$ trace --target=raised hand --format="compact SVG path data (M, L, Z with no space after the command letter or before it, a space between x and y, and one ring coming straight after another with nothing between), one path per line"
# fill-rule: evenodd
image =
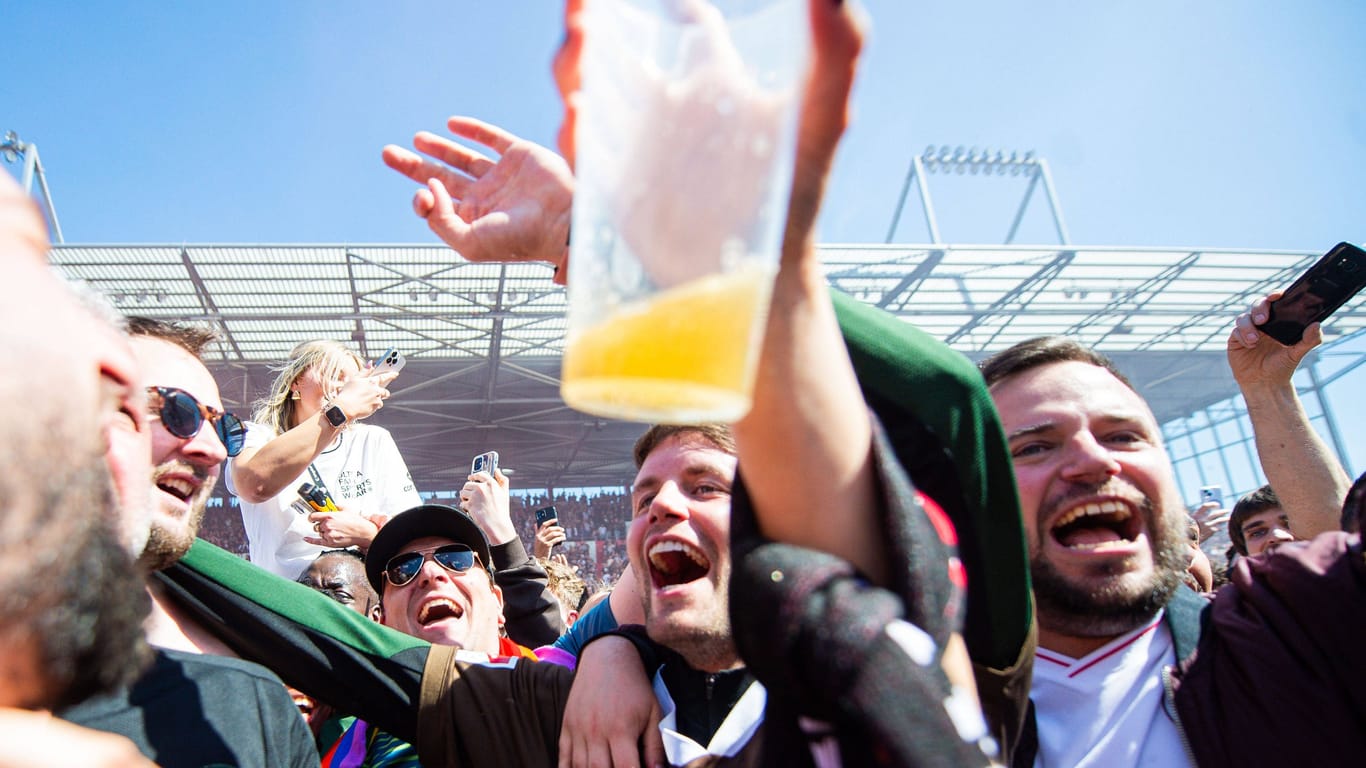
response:
M1250 306L1248 310L1237 317L1227 345L1227 352L1230 368L1241 389L1289 386L1295 370L1308 352L1319 345L1323 338L1319 322L1306 326L1301 342L1288 347L1257 329L1256 324L1265 323L1270 314L1269 305L1283 294L1277 290Z
M560 267L564 261L569 232L574 182L568 164L551 150L518 137L498 127L470 117L454 116L446 123L451 133L488 148L498 155L496 160L447 138L426 131L417 133L413 143L419 154L391 144L382 149L385 164L424 186L413 197L414 210L444 242L470 261L524 262L545 261Z
M548 558L556 545L563 544L567 539L566 531L560 526L557 520L551 519L542 524L536 532L534 547L534 556L540 558Z

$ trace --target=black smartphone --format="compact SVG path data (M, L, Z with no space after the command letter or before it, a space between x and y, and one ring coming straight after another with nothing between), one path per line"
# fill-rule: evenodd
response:
M471 474L477 474L481 472L485 472L494 477L498 466L499 454L495 451L490 451L476 456L473 460L471 466Z
M553 506L547 506L535 510L536 527L538 531L547 520L558 520L557 509Z
M1286 290L1282 297L1271 303L1267 322L1258 326L1260 330L1285 345L1290 346L1299 342L1307 325L1324 320L1366 286L1366 251L1349 243L1343 242L1334 247Z

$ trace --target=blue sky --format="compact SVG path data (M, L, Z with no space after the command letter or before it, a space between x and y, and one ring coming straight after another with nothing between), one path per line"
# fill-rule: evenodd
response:
M1366 241L1366 4L1356 0L1101 0L940 0L865 0L873 30L855 98L855 119L842 150L822 221L825 242L881 242L911 157L932 143L1034 151L1048 159L1074 244L1324 249L1340 240ZM417 129L441 129L448 114L470 113L542 143L552 143L560 115L548 63L560 34L558 1L534 0L360 3L307 0L204 3L5 0L0 54L0 127L39 145L68 243L429 242L430 234L408 208L412 185L381 166L378 153L385 142L405 143ZM1016 178L931 177L944 240L956 243L1000 242L1023 188ZM917 243L928 239L917 210L908 208L897 239ZM1052 241L1038 207L1017 240Z

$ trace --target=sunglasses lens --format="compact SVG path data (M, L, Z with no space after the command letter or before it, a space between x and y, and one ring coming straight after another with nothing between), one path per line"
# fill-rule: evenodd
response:
M424 559L423 555L417 551L398 555L388 561L385 572L387 580L396 587L404 586L413 580L421 569Z
M202 424L202 416L197 401L184 392L170 391L163 394L163 403L160 413L161 420L168 431L177 437L187 439L196 436Z
M441 565L449 570L460 572L468 571L474 563L475 553L463 545L451 545L440 548L433 553L433 558Z
M244 447L246 428L242 421L233 414L224 412L216 423L216 429L218 436L223 444L229 457L236 457Z

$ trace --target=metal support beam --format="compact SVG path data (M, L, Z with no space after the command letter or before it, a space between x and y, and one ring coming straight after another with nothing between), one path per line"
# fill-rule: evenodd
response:
M1069 250L1059 252L1033 274L1013 287L986 309L973 315L972 319L950 334L945 340L947 344L952 345L968 334L988 318L1002 312L1014 304L1025 306L1035 296L1073 260L1075 253ZM980 349L987 345L978 345Z
M1303 366L1307 373L1326 425L1335 452L1339 462L1345 470L1352 467L1345 445L1332 410L1323 394L1323 385L1317 374L1317 355L1311 355L1307 365Z
M916 185L931 242L938 245L941 241L937 221L932 201L925 180L926 171L920 156L914 156L911 161L911 165L904 183L884 242L889 244L893 242L896 230L903 212L906 199L912 182Z
M37 146L32 143L23 142L14 131L7 131L0 145L0 155L8 162L14 162L21 155L24 159L21 180L21 184L26 194L32 195L32 189L34 181L38 183L43 206L48 217L54 243L59 245L64 243L64 237L48 184Z

